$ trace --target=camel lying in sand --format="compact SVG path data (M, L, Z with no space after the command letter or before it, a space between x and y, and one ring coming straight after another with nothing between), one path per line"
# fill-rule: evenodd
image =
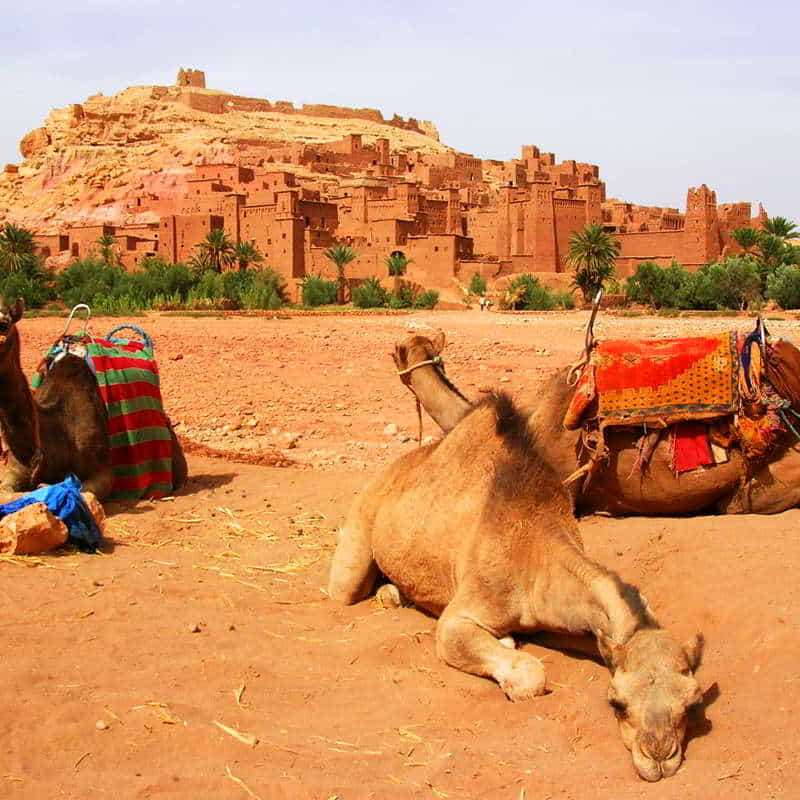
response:
M9 492L28 491L40 483L57 483L73 472L81 480L84 491L92 492L102 503L108 496L114 484L110 455L107 412L92 371L83 359L70 354L59 360L47 374L34 395L22 370L20 359L20 339L17 325L25 310L21 298L13 306L0 295L0 433L9 450L8 468L0 478L0 489ZM187 474L186 461L176 437L172 432L173 478L176 489L184 484Z
M511 700L522 700L544 693L547 679L541 662L529 654L514 649L509 634L543 630L593 634L612 675L608 696L618 718L622 737L642 778L653 781L674 774L681 762L688 709L701 701L700 687L693 674L700 660L702 636L682 647L656 622L639 591L585 556L566 490L558 477L541 456L527 422L506 396L499 394L474 407L442 441L407 453L380 475L355 501L343 528L330 571L329 594L335 600L348 604L360 601L371 593L380 571L389 579L396 603L401 595L439 618L436 631L437 654L450 666L495 680Z
M786 436L743 486L742 477L746 471L740 450L731 449L726 463L676 475L672 469L669 437L662 437L655 449L644 474L637 466L639 430L631 429L609 429L605 436L610 453L608 463L596 473L576 504L582 513L604 512L616 514L672 515L716 510L726 513L777 513L800 505L800 444L794 437ZM473 407L444 374L440 365L445 335L440 331L429 336L412 334L396 344L394 357L403 382L410 387L422 406L446 433ZM557 371L542 385L532 390L524 405L530 429L536 433L542 453L563 481L576 470L581 432L565 430L562 424L574 390L567 382L568 367Z

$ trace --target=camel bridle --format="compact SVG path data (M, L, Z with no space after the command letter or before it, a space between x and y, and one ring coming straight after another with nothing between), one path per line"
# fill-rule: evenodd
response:
M437 355L432 358L413 365L405 369L401 370L396 369L396 374L400 377L402 382L414 396L418 418L419 433L418 434L418 446L422 446L422 441L423 425L421 409L421 403L414 389L408 376L415 370L421 367L430 365L444 374L444 361L440 355ZM393 353L391 355L397 367L397 356Z

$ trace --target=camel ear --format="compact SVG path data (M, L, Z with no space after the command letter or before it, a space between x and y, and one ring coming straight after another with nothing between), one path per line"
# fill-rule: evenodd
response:
M689 664L690 668L693 672L698 668L701 662L704 645L704 637L702 633L698 633L683 645L683 650Z
M607 666L613 673L623 661L624 655L624 647L615 643L612 638L601 631L597 631L597 642L600 653Z
M400 344L396 344L394 350L391 354L396 366L398 370L406 367L408 362L407 357L407 349L405 345Z
M14 307L11 312L11 317L15 323L19 321L22 317L24 313L25 307L24 298L18 298Z
M445 335L442 330L438 330L435 335L431 339L431 344L435 354L437 355L441 354L445 344Z

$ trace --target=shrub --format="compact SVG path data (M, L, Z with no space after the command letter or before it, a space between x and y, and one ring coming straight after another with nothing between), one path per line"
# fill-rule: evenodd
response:
M575 298L570 292L553 292L553 299L557 308L562 308L568 310L575 309Z
M757 264L747 257L729 257L723 261L703 266L693 275L688 275L681 289L681 299L684 307L715 310L726 309L743 309L756 303L760 298L761 278Z
M33 271L21 270L16 272L0 273L0 295L4 296L9 302L13 302L18 298L23 298L26 308L39 308L54 298L55 294L47 274L41 271Z
M555 297L550 289L539 284L538 279L529 273L525 273L514 278L509 285L509 291L512 295L519 294L518 298L513 304L514 308L527 310L553 310L556 306Z
M337 282L324 280L321 276L308 275L304 279L302 285L302 297L304 305L314 307L328 304L332 304L336 301L337 293Z
M636 272L626 282L626 295L630 300L648 305L657 308L672 308L677 307L680 301L681 289L689 273L680 265L675 260L669 268L663 268L653 261L644 261L638 265Z
M95 298L101 297L105 299L112 297L115 293L114 289L124 273L119 267L111 267L98 258L91 256L85 259L74 262L58 275L56 285L58 296L63 299L68 306L73 306L79 303L86 303L92 306L97 305Z
M390 293L388 299L388 304L391 309L400 309L412 307L414 301L414 297L411 289L405 286L402 286L397 288L394 292Z
M469 285L469 293L478 296L484 296L487 289L487 281L477 272L473 274L473 275Z
M413 299L413 308L433 309L439 301L439 293L434 290L428 290L421 293Z
M767 297L776 302L784 309L793 309L800 308L800 267L793 265L784 265L776 268L774 272L767 277Z
M377 278L373 277L367 279L359 286L354 289L352 295L353 305L360 308L373 308L385 306L388 298L388 294Z

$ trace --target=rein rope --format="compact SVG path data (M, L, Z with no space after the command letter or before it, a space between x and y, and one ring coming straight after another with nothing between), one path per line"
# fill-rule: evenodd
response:
M421 367L431 365L436 369L444 373L444 363L442 357L437 355L433 359L425 360L403 370L396 370L396 374L401 377L402 382L414 395L418 419L418 446L421 447L423 430L423 422L421 410L421 403L416 393L411 385L410 379L405 377L415 370ZM392 357L395 361L397 367L397 361L396 356L392 352Z

